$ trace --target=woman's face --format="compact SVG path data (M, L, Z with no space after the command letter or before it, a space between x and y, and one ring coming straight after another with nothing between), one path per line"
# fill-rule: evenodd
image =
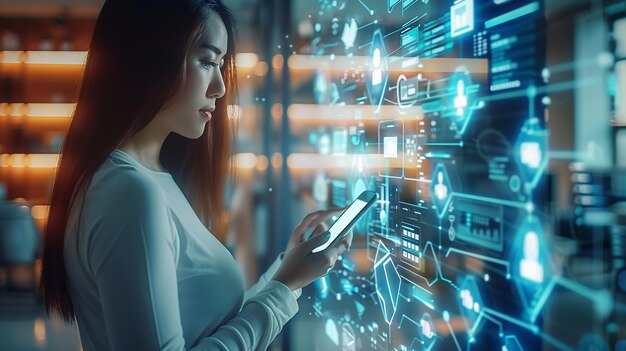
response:
M193 44L187 55L184 68L185 74L185 80L181 88L165 105L155 118L161 122L167 130L191 139L196 139L202 135L206 124L212 118L211 113L215 108L216 100L224 96L226 90L222 74L223 57L227 50L227 33L224 24L219 15L212 13L206 21L199 40ZM219 118L226 118L226 116L219 116Z

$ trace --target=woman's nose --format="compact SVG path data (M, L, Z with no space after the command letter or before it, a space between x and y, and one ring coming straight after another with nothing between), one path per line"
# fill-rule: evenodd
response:
M217 69L213 76L213 77L209 83L206 94L210 98L217 99L222 97L225 95L226 89L222 73Z

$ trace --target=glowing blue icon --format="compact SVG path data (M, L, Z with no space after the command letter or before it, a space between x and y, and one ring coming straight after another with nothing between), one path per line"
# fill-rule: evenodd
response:
M550 252L548 249L543 230L542 225L538 218L534 216L528 216L520 226L512 247L517 249L512 251L511 259L514 282L521 296L521 300L528 310L536 305L543 291L548 285L552 275L549 265Z
M415 27L401 34L401 46L404 47L417 43L419 34L419 27Z
M362 317L364 313L365 309L365 308L362 304L355 300L355 302L354 300L356 310L359 317Z
M364 179L360 176L355 182L353 186L352 195L352 201L356 200L361 193L366 190L367 190L367 186Z
M450 202L452 189L451 191L450 181L445 166L442 164L438 164L435 168L433 173L431 185L430 189L433 205L435 208L439 217L443 216Z
M520 172L520 176L530 188L534 188L540 179L542 175L547 163L548 135L548 131L539 126L539 120L536 118L531 118L524 123L517 141L515 150L516 158Z
M387 10L390 14L391 13L394 7L402 1L400 0L388 0L387 3Z
M464 133L475 110L480 109L484 107L484 102L475 99L481 85L473 83L469 72L465 66L459 66L449 80L447 88L448 93L447 104L444 112L444 116L450 118L453 123L451 126L460 135Z
M387 121L381 121L379 124L378 134L379 145L378 149L379 153L382 157L382 161L379 168L379 175L384 177L399 178L403 178L404 156L404 145L403 141L404 135L404 124L402 120L391 120Z
M357 24L354 18L352 18L349 22L344 25L344 27L341 38L342 42L343 42L346 49L347 50L353 47L355 39L357 34L358 28Z
M334 344L338 346L339 344L339 334L336 325L332 319L328 319L326 322L325 329L325 333Z
M433 321L429 314L428 313L424 313L424 314L420 320L420 331L423 339L429 340L435 337L435 328L433 325Z
M450 12L451 36L454 37L472 31L474 28L474 5L473 0L463 0L458 2L452 6Z
M456 115L460 117L463 117L465 113L464 110L467 108L468 104L468 100L465 91L465 84L463 80L458 80L457 85L456 92L457 90L457 95L455 98L454 102L454 106L456 109Z
M379 48L375 48L373 53L372 60L374 68L372 74L372 86L376 86L382 83L382 79L381 58L380 50Z
M537 169L540 165L542 157L542 153L539 142L522 142L520 146L521 163L526 165L530 168Z
M333 130L333 147L332 147L334 155L343 155L347 153L348 145L348 131L344 128L338 128Z
M521 345L516 336L506 336L505 339L505 343L502 348L502 351L524 351L524 350Z
M448 196L448 187L443 183L444 179L443 171L438 171L436 174L437 178L436 183L434 187L435 191L435 194L438 200L442 201L446 199Z
M317 202L321 203L325 203L328 199L328 193L329 193L327 180L323 172L318 172L315 177L313 182L312 189L312 193L313 197Z
M482 309L483 303L476 280L475 276L468 276L459 284L460 288L460 291L457 295L457 300L459 304L462 315L465 317L468 329L468 333L471 337L472 332L476 330L475 325L478 321Z
M319 279L315 282L315 285L319 293L319 295L321 299L325 299L328 295L330 289L329 288L328 283L327 276L326 276Z
M356 338L354 330L350 324L344 323L342 326L342 351L356 351Z
M416 76L408 79L405 75L399 75L396 85L398 107L405 109L411 107L419 100L429 97L428 86L431 82L427 79L423 79L421 73Z
M526 233L523 240L524 244L523 249L524 253L524 257L520 262L520 276L525 279L537 283L543 282L544 272L543 267L539 261L539 239L537 233L531 230Z
M330 79L325 72L318 71L314 79L313 87L313 91L315 99L317 104L329 104L333 105L339 103L340 100L339 91L336 83L330 81Z
M317 104L327 104L327 99L329 87L329 83L323 73L318 72L315 77L313 87L313 91Z
M326 133L321 133L320 137L319 138L318 150L320 154L324 155L328 155L330 153L331 147L331 140L330 136Z
M379 28L373 34L370 54L369 67L369 73L366 80L368 93L371 105L375 107L375 114L379 111L386 90L389 72L389 66L383 37Z
M375 262L374 270L376 285L376 292L379 298L380 303L385 321L390 325L396 311L400 289L401 279L396 267L393 262L391 253L383 243L379 240Z

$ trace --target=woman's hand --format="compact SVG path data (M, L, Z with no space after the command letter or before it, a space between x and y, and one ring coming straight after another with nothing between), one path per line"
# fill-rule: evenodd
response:
M292 290L304 287L313 281L327 274L334 265L338 256L350 248L352 238L352 231L347 235L338 243L322 251L312 254L312 250L326 242L330 237L330 233L327 226L322 222L331 215L341 213L344 209L332 209L330 210L317 211L306 216L293 232L284 255L281 265L278 270L273 279L277 280L288 286ZM304 241L304 236L308 228L315 228L309 240Z
M311 238L328 230L328 225L324 222L329 216L341 213L346 208L340 208L338 209L322 210L311 213L304 217L302 221L294 230L291 236L286 249L285 252L288 252L305 240L304 235L309 228L314 228ZM339 242L344 246L340 254L349 249L352 241L352 230Z
M340 253L340 249L337 245L331 246L321 252L312 253L312 250L326 242L330 237L330 232L325 232L297 245L284 254L281 264L273 278L285 285L293 291L303 287L309 284L319 278L327 274L334 265Z

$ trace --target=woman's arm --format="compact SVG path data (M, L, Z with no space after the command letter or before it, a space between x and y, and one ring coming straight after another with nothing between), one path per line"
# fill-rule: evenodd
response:
M261 291L277 272L282 262L283 253L281 253L267 270L264 274L262 274L258 281L245 292L245 299L246 301L255 296ZM294 296L297 300L301 295L302 289L298 289L293 292Z
M114 181L115 186L106 193L101 219L95 223L89 246L89 259L90 269L98 288L106 329L105 333L112 350L184 350L185 346L180 318L176 269L176 250L173 230L163 195L139 175L129 172ZM265 349L280 331L282 327L298 310L297 303L290 289L278 281L270 281L252 298L248 300L238 315L220 327L212 335L205 335L192 350L218 349L231 350ZM214 318L208 314L207 319Z

